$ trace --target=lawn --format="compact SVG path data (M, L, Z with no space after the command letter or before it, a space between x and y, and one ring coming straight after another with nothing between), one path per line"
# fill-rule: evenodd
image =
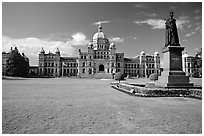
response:
M51 134L62 133L69 134L74 133L87 134L92 133L96 134L101 133L143 133L147 134L151 133L155 134L170 133L202 133L202 100L188 98L176 97L147 98L131 96L111 88L110 83L114 80L84 79L56 78L50 79L37 79L15 80L2 80L2 134L14 133L16 134L21 133L40 134L53 133Z

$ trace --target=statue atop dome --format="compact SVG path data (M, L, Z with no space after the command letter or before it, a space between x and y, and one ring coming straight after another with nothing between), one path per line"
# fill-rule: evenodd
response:
M99 22L98 31L98 32L102 32L102 27L101 22Z
M165 47L170 46L179 46L179 41L177 29L176 23L176 19L173 18L174 13L171 9L170 13L170 17L167 19L166 20L165 27L166 25L166 34L165 39L166 37L165 46Z

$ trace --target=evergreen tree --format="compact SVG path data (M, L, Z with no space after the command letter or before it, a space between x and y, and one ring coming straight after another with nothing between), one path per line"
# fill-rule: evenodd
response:
M29 71L29 64L28 57L27 59L23 53L23 56L19 53L17 48L15 46L15 49L10 51L9 58L8 57L8 62L6 70L6 75L10 76L25 77L28 75Z

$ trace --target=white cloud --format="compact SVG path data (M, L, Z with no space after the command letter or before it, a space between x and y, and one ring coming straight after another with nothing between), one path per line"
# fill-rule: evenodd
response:
M135 15L141 15L149 17L156 17L158 15L156 13L152 13L142 12L137 12L139 13L135 13Z
M201 17L202 16L197 16L193 18L197 20L200 19Z
M108 40L110 40L110 42L120 43L124 42L124 38L116 37L112 37Z
M72 46L83 46L88 44L89 42L89 40L87 40L85 35L83 33L79 32L77 32L77 33L72 35L72 40L68 41L68 45L69 44Z
M195 24L196 27L195 30L196 31L202 32L202 24L198 22L196 23Z
M43 47L46 53L50 51L51 52L55 52L57 47L58 49L59 47L60 52L65 55L68 56L73 56L73 54L75 50L75 48L71 46L68 42L55 41L46 41L41 39L35 38L30 37L32 38L15 39L5 36L3 36L2 39L2 51L6 51L7 52L9 51L11 47L17 47L22 54L24 52L27 57L29 58L31 57L36 59L36 60L38 59L38 55L40 52L42 47ZM32 65L32 62L31 63Z
M106 20L104 21L99 21L92 24L97 25L99 25L101 22L101 24L110 23L110 21Z
M165 20L157 19L146 19L148 20L140 21L136 21L133 23L141 25L142 24L146 24L152 26L152 29L164 29L165 27Z
M195 10L194 13L199 13L201 11L199 10Z
M190 23L190 21L189 21L187 16L181 16L181 18L180 16L178 20L176 20L177 28L179 29L183 29L183 25L184 26Z
M147 8L147 5L143 3L136 3L135 6L137 8Z
M152 29L164 29L165 27L165 22L166 22L165 20L157 19L149 19L141 21L136 21L133 23L141 25L142 24L146 24L152 26ZM188 17L184 16L182 17L180 17L176 22L178 30L179 29L183 29L183 26L191 22L186 18Z
M197 33L193 31L194 32L189 33L184 36L189 37Z

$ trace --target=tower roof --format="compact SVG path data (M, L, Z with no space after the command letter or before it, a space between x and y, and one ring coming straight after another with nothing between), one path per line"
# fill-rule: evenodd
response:
M145 55L145 53L143 49L140 54L141 55Z

